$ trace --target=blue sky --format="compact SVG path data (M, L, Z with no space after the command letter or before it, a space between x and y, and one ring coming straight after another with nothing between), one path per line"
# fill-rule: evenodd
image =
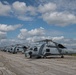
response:
M8 44L8 45L10 44L19 43L23 43L27 41L29 42L33 42L37 40L48 38L48 39L52 39L56 41L59 41L64 40L61 42L67 41L63 44L69 44L69 41L67 40L72 40L72 45L73 44L75 45L73 46L76 46L76 42L73 43L73 42L74 41L76 41L76 0L0 0L0 46Z

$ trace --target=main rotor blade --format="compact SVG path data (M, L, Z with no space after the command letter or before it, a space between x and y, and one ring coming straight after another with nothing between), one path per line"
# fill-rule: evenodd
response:
M35 41L38 42L49 42L53 40L50 39L43 39L45 40Z

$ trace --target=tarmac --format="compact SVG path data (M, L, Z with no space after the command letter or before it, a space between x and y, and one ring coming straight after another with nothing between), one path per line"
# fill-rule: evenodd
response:
M76 75L76 56L64 56L64 58L60 58L60 56L53 56L43 59L44 58L38 59L28 59L24 56L25 55L20 53L16 54L13 54L5 52L1 52L0 50L0 75Z

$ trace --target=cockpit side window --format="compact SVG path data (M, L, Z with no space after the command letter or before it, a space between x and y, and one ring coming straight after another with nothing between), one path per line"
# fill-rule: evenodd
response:
M34 51L37 51L37 47L36 48L35 46Z
M12 48L11 49L12 51Z
M46 52L50 52L50 49L46 49Z
M58 47L61 48L67 48L61 44L58 44Z
M19 49L16 50L19 51Z

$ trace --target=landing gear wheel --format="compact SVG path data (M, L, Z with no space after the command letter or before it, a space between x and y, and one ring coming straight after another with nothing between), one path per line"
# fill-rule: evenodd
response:
M32 52L29 52L30 58L32 58Z
M12 53L15 54L15 52Z
M63 54L61 57L62 58L64 58Z
M42 57L40 56L39 56L35 58L37 58L38 59Z
M45 54L43 57L43 58L47 58Z

